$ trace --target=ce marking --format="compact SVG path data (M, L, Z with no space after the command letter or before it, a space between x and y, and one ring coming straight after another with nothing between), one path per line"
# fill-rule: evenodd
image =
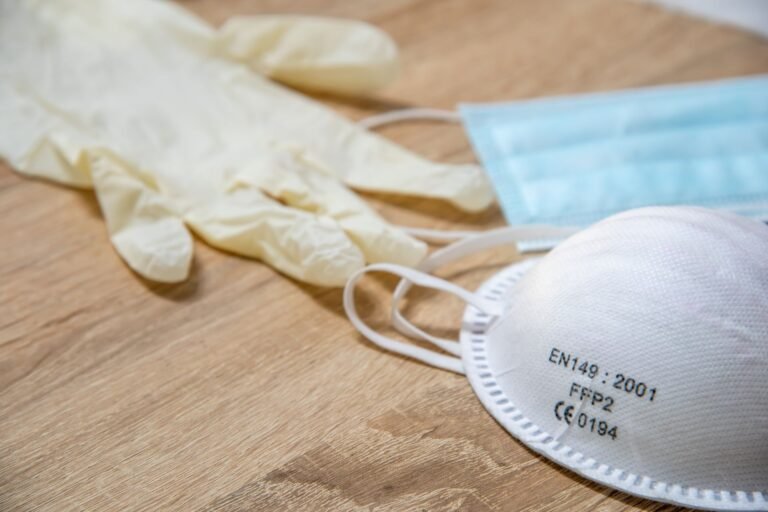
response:
M554 410L555 417L560 421L564 421L570 425L573 417L573 411L575 407L574 405L570 405L566 406L564 401L560 401L556 403Z

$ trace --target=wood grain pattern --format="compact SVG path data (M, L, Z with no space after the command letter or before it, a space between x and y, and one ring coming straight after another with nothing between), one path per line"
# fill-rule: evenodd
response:
M0 511L137 510L440 510L667 511L675 508L628 497L585 481L539 458L511 438L485 413L462 378L380 352L358 337L342 314L340 290L309 287L286 279L259 263L223 254L198 243L192 279L180 285L151 284L130 273L111 248L93 194L24 179L0 166L0 481ZM402 47L402 79L376 97L362 102L321 98L352 118L396 106L421 105L450 108L457 102L507 99L720 77L768 71L768 43L753 36L661 11L654 7L616 0L407 0L346 2L341 0L186 0L184 5L217 24L233 13L299 12L366 19L388 30ZM470 217L437 202L367 195L391 221L433 227L486 227L503 223L497 209ZM430 157L457 162L474 158L460 128L422 124L387 128L382 133ZM441 295L414 292L408 312L421 324L446 333L454 332L462 305ZM516 255L501 251L475 257L442 272L471 288ZM361 307L370 323L383 327L390 278L367 279L361 291Z

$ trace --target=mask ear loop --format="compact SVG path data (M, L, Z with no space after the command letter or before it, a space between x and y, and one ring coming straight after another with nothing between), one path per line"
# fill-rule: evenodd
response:
M436 367L464 374L464 369L461 359L455 355L447 355L396 340L383 335L375 331L362 321L357 312L354 299L354 290L358 281L367 273L377 271L383 271L397 275L411 283L437 290L445 291L454 295L483 312L490 315L494 315L494 310L480 297L459 286L414 269L394 264L380 263L370 265L360 270L351 276L345 287L343 295L343 303L347 316L356 329L369 340L380 347L392 352L410 357Z
M504 227L476 234L436 251L416 267L419 271L429 273L446 264L480 251L496 247L524 242L543 240L561 240L575 233L579 229L549 226L528 226L524 227ZM412 286L412 282L404 278L398 284L393 294L391 309L391 317L393 325L397 331L404 335L430 342L445 351L457 356L461 356L461 348L457 341L433 336L414 325L402 315L398 306Z
M407 108L369 116L357 122L358 125L366 129L373 129L384 125L389 124L413 120L425 120L455 123L461 123L461 116L456 112L447 110L424 108Z
M372 115L357 122L358 125L368 130L374 129L385 125L415 120L420 121L424 120L460 124L461 116L456 112L447 110L424 108L406 108ZM438 244L445 244L476 235L480 231L436 230L438 229L419 228L404 226L398 226L406 233L427 242Z
M454 111L428 108L407 108L373 115L362 119L357 124L366 129L374 129L384 125L417 120L435 121L460 124L462 120L460 114ZM476 231L444 230L399 226L402 230L410 235L430 243L439 244L445 244L458 241L484 233L484 231ZM524 246L519 246L518 250L522 253L553 249L564 237L551 236L539 238L526 237L518 241L526 242Z

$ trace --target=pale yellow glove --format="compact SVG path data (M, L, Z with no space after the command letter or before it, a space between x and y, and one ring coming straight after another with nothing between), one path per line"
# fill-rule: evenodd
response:
M359 21L301 16L275 15L263 15L249 17L239 16L229 19L218 32L217 39L222 55L241 61L264 75L293 87L310 90L352 95L368 92L387 84L393 80L398 70L398 54L396 45L387 34L372 26Z
M228 56L232 41L264 41L241 20L238 38L229 27L221 35L173 4L147 0L72 0L66 1L0 0L0 154L20 172L95 190L116 250L133 269L151 280L182 281L188 274L194 246L185 225L216 247L259 259L298 279L321 285L340 285L365 262L388 261L412 265L422 259L426 246L387 224L340 182L364 189L443 198L471 211L485 207L492 200L488 186L478 167L439 165L422 159L358 127L317 104L272 83L236 61L247 60L249 66L263 68L268 55L280 55L280 38L272 38L271 51ZM273 74L311 77L325 65L335 77L367 75L364 57L346 59L357 65L337 66L311 58L297 64L294 51L284 51L285 59L271 58ZM310 77L308 86L344 92L344 80L323 82ZM383 55L386 44L371 43L362 54ZM381 79L358 79L351 89L362 90ZM367 67L385 69L387 58L373 59ZM298 49L301 45L292 41L287 47ZM305 70L290 75L284 69ZM339 50L334 62L343 62Z

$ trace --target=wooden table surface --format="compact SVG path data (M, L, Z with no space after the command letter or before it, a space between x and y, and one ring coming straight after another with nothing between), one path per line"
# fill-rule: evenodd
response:
M131 274L111 248L93 194L24 179L0 165L0 499L0 511L141 510L273 511L278 510L453 510L576 511L675 510L592 484L537 456L506 434L483 409L464 378L381 352L358 336L343 315L340 290L307 286L285 278L260 263L217 252L198 241L193 276L181 285L156 285ZM400 45L403 65L401 79L369 101L323 100L353 118L401 106L453 107L459 101L499 100L715 78L768 71L768 43L751 35L623 0L473 0L307 1L189 0L183 4L216 24L235 13L298 12L365 19L386 29ZM434 201L366 196L392 221L413 225L450 228L485 228L503 223L498 209L470 217ZM474 157L460 128L428 124L389 127L381 133L434 159L463 163ZM435 331L454 335L462 305L450 298L426 292L413 294L407 313ZM470 288L516 257L511 250L473 257L440 273ZM365 318L384 330L388 295L394 280L368 278L359 293Z

